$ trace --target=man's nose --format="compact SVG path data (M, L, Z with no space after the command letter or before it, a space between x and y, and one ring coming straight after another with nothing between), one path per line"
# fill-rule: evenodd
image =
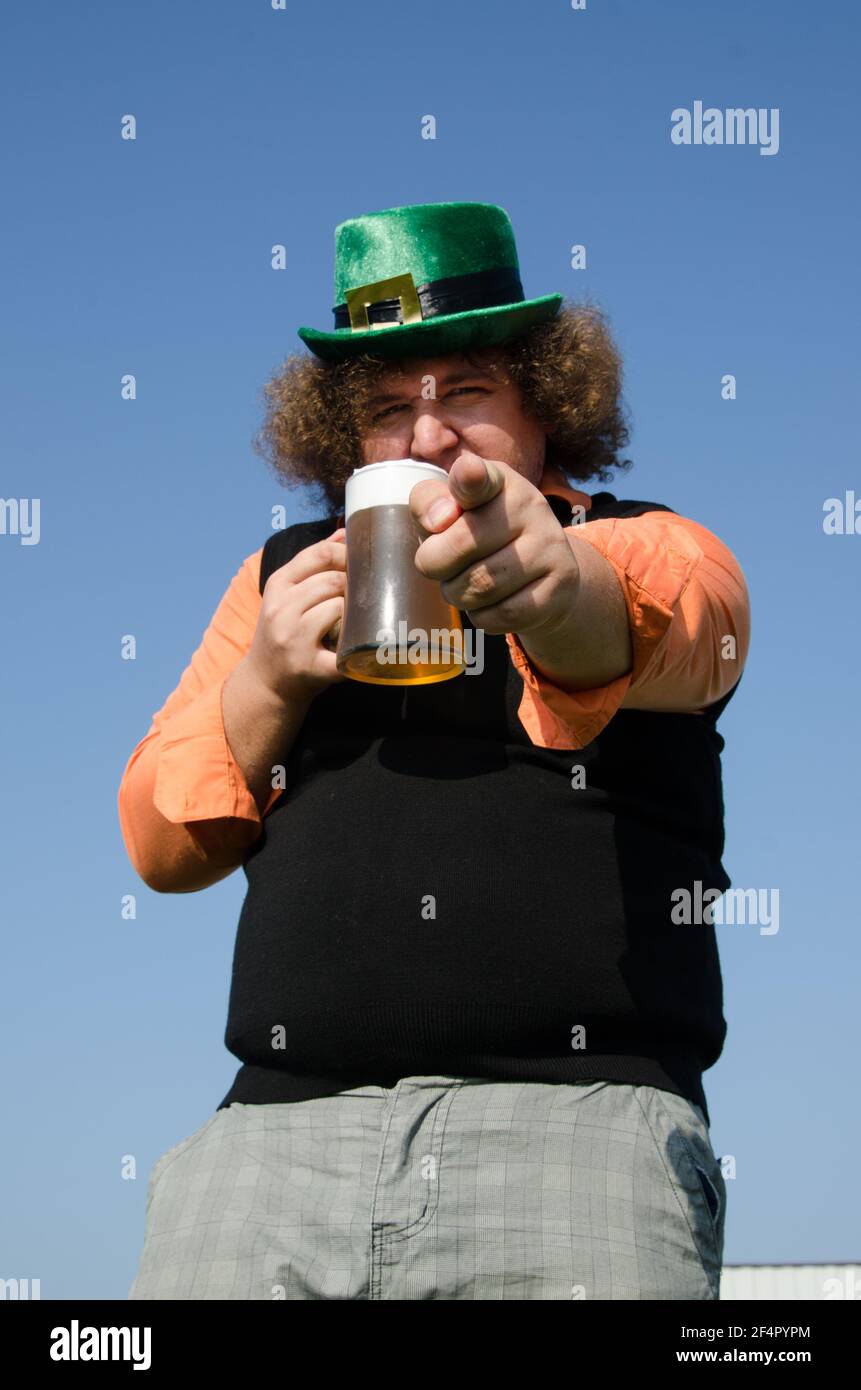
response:
M411 451L413 456L446 467L446 461L453 462L460 437L446 422L430 412L421 412L417 417L414 424Z

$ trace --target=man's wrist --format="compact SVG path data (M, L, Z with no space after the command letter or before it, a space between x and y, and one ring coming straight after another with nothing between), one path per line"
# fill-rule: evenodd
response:
M576 640L579 622L578 604L581 594L580 574L578 569L568 587L564 603L559 603L557 610L543 621L525 631L518 631L513 634L533 668L557 684L564 686L566 680L576 679L578 666L576 648Z
M536 641L532 633L524 634L513 634L527 658L532 668L541 676L563 689L576 690L581 672L581 665L571 653L572 642L570 636L566 650L563 631L563 641L549 644Z
M556 686L571 693L605 686L632 670L633 648L626 603L619 579L610 563L593 546L566 531L566 542L570 547L575 566L576 583L570 586L558 612L545 623L515 636L533 668Z
M243 703L249 702L271 717L288 719L297 715L304 716L313 699L313 692L286 684L277 689L264 679L246 654L224 683L226 688L231 683L236 693L241 695Z

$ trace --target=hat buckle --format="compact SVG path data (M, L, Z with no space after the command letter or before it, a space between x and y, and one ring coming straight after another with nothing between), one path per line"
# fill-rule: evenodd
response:
M398 299L403 324L422 322L423 318L417 291L412 274L408 273L391 277L346 291L344 296L350 319L351 332L390 328L392 323L369 323L368 310L371 305L386 299Z

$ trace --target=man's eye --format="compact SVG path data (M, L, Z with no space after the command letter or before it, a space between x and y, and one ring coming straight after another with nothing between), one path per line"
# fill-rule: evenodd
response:
M373 422L377 423L382 421L394 412L408 408L404 402L398 404L394 404L374 414L372 418ZM462 393L478 393L482 395L488 394L487 389L477 386L454 388L446 394L446 399L451 396Z

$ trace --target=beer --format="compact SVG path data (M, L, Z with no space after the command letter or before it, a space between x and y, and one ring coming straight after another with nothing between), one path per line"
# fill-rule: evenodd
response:
M347 482L345 507L347 563L346 602L337 651L337 669L344 675L362 682L390 685L419 685L450 679L464 671L463 630L458 611L445 600L439 583L422 575L415 566L415 553L423 537L407 503L412 486L423 479L448 476L439 467L403 460L370 465L355 471Z

